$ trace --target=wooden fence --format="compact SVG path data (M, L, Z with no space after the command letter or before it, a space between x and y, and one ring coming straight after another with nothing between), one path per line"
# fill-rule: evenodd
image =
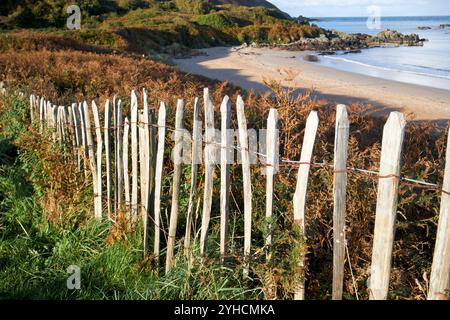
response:
M31 120L38 125L40 132L50 131L55 142L63 143L70 147L77 166L92 183L94 191L94 216L99 219L106 217L114 221L116 211L125 209L128 218L135 224L141 218L144 225L144 253L148 250L148 232L153 228L154 236L153 252L156 257L160 257L161 205L162 181L166 135L168 131L174 132L175 145L173 151L174 171L166 257L166 273L174 266L174 255L179 207L179 200L182 166L182 153L184 101L178 99L174 129L166 125L166 105L161 103L157 114L148 107L147 92L142 90L142 109L139 105L137 93L132 90L130 114L124 115L124 106L121 100L106 101L103 116L94 101L90 106L85 102L64 106L57 106L41 97L30 95L30 110ZM400 162L406 121L400 112L391 112L384 128L379 173L347 167L347 155L349 135L349 121L345 105L337 105L334 153L333 268L332 298L337 300L342 298L345 258L347 249L345 228L347 173L349 169L378 175L378 189L369 291L370 299L387 299L396 219L399 180L408 180L400 176ZM243 179L244 219L244 276L248 276L251 250L252 224L252 189L250 166L249 132L242 97L237 97L236 112L238 127L238 146L234 145L226 130L230 128L232 113L232 104L229 98L225 97L220 108L221 124L221 135L218 142L214 129L214 107L207 88L203 97L205 132L203 139L200 118L200 102L197 98L194 103L191 160L191 182L184 245L187 254L191 245L194 204L197 193L199 158L204 145L203 163L205 170L200 241L201 254L206 253L211 216L214 172L216 165L220 165L220 253L224 257L227 251L227 237L230 183L230 149L240 152ZM303 235L305 230L306 197L309 172L319 120L317 112L313 110L306 121L304 140L299 161L279 160L277 123L278 119L277 110L271 108L267 122L266 173L266 216L269 222L272 215L274 175L280 162L298 165L298 179L293 201L293 217ZM442 193L441 208L429 289L428 299L438 299L447 298L450 282L450 135L449 134L444 182L442 187L436 188ZM304 277L300 277L294 298L300 300L305 299ZM271 222L267 223L269 232L265 242L268 248L271 244ZM301 267L307 267L304 254L298 262Z

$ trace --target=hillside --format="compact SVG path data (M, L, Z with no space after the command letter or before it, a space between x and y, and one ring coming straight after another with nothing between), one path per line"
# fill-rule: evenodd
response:
M212 0L211 3L215 5L223 5L230 4L239 6L256 7L263 7L271 9L275 9L281 12L282 12L280 9L273 4L268 1L264 0ZM291 17L288 14L283 12L286 16L287 18Z
M0 29L9 30L8 35L16 35L19 30L23 37L23 30L33 30L30 42L35 36L37 30L41 36L61 37L66 41L78 42L80 46L97 46L109 49L135 53L156 57L161 54L173 56L186 53L190 48L199 48L222 45L235 45L243 43L286 43L305 38L316 37L325 31L317 27L299 23L290 19L275 7L264 1L255 3L262 6L246 7L241 5L249 5L248 1L235 1L231 4L214 5L206 1L198 0L153 1L149 0L116 0L78 1L82 13L81 30L68 30L65 25L68 16L64 10L71 1L61 1L45 0L37 3L27 0L1 2L0 7ZM227 3L230 1L219 1L215 3ZM11 43L11 36L6 41ZM15 46L9 43L6 47Z

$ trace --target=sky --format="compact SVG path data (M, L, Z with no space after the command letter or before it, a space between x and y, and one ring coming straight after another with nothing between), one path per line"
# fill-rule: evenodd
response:
M368 7L375 5L381 8L381 16L422 16L445 15L450 15L450 0L268 0L276 5L282 10L288 13L292 16L302 15L308 17L337 17L360 16L368 16Z

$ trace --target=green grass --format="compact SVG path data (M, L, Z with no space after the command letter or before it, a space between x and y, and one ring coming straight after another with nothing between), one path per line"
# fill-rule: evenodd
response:
M21 148L29 133L25 125L27 121L27 102L16 95L11 95L5 99L5 104L0 116L1 133L0 146L0 299L255 299L263 297L259 280L243 282L241 268L237 265L219 266L217 253L200 263L198 256L194 255L197 260L190 269L187 261L181 253L176 256L176 267L167 275L149 259L143 259L141 231L140 227L136 232L126 234L123 239L112 242L107 240L111 230L111 223L107 221L100 222L93 219L84 219L85 215L92 215L92 196L76 210L78 214L62 223L49 219L48 213L43 201L48 190L40 182L51 177L32 178L39 172L45 175L47 163L45 159L39 159L40 153L35 147ZM67 290L66 281L70 275L66 269L72 265L80 266L81 272L81 290ZM217 240L217 235L211 235L211 241ZM186 205L186 201L182 201L182 206Z

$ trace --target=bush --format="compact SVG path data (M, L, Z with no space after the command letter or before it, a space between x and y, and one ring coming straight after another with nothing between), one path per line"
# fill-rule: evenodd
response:
M176 6L179 11L184 13L199 14L206 14L210 12L212 8L208 1L204 0L176 0Z
M238 24L234 22L233 18L227 14L221 13L213 13L211 14L198 16L196 20L196 22L200 25L204 25L212 27L219 30L224 30L224 29L229 27L238 26Z

